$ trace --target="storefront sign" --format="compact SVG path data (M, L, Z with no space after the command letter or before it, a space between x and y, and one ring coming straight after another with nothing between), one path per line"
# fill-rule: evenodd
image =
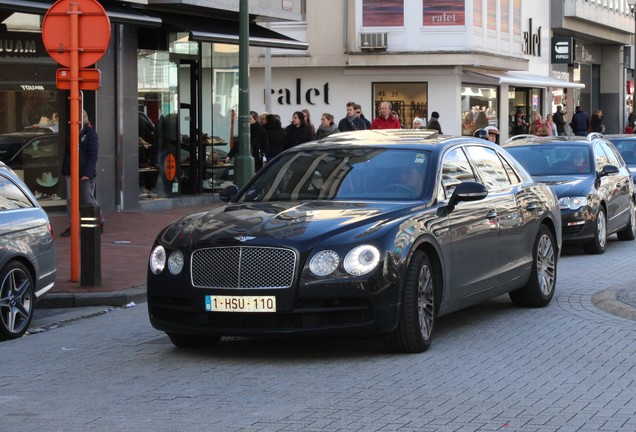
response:
M45 55L45 51L41 41L41 37L39 33L11 32L0 32L0 57L36 57Z
M295 82L295 87L292 89L287 88L271 89L271 94L280 105L302 105L306 104L315 105L321 97L324 104L329 105L329 83L327 82L323 85L322 90L315 88L304 89L300 78L297 78Z
M538 27L536 33L533 33L533 21L530 17L528 31L523 32L523 54L526 55L541 57L541 26Z
M574 60L573 37L553 36L551 46L552 47L551 54L551 64L572 64Z

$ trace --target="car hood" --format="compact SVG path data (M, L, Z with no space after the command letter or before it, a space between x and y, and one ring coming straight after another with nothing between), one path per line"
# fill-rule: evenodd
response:
M535 181L545 184L551 187L559 198L566 196L586 196L590 188L594 182L594 179L589 176L568 176L568 178L551 176L539 176L534 177Z
M376 202L370 203L322 201L318 202L287 202L231 204L206 212L187 216L169 225L159 236L158 240L176 247L180 247L188 244L193 248L204 247L208 245L234 245L244 243L267 245L280 244L281 240L290 245L320 242L320 238L331 237L346 232L349 239L376 233L401 221L414 207L413 203L398 203Z

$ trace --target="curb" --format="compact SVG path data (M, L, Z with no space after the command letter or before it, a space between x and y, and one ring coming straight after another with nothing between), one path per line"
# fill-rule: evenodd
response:
M619 294L626 290L626 286L631 286L634 284L630 284L623 287L607 289L597 293L592 298L592 304L596 307L610 314L624 318L636 321L636 308L619 300L618 299Z
M35 307L43 309L66 308L98 306L113 306L118 307L126 305L132 302L139 303L146 302L147 298L145 285L124 290L109 292L71 293L51 293L47 294L36 303Z

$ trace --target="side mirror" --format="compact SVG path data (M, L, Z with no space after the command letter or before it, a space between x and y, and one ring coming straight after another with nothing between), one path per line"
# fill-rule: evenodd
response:
M238 193L239 190L237 186L232 184L232 185L227 186L219 192L219 196L220 200L224 202L228 202L232 200Z
M611 175L619 173L619 169L618 167L614 165L609 164L604 166L602 171L599 175L600 177L605 176Z
M485 185L477 182L461 182L455 189L449 200L449 206L451 210L460 202L465 201L476 201L484 199L488 195L488 191Z

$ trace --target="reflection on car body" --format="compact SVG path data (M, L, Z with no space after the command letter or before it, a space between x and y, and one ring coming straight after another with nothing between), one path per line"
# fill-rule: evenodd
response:
M504 146L528 171L536 180L552 187L559 198L562 215L563 237L565 243L582 244L586 253L603 253L606 248L608 234L617 233L619 240L633 240L636 236L636 227L634 205L634 183L630 172L617 149L599 134L591 134L587 137L570 139L557 137L510 139Z
M215 344L221 336L244 335L292 336L328 334L379 335L388 350L396 352L422 352L429 347L437 317L507 292L515 305L537 307L548 305L554 293L561 242L560 212L555 194L545 185L537 184L509 154L496 145L473 138L438 137L429 131L381 131L341 133L290 149L269 162L240 192L232 185L221 194L227 206L182 218L160 231L150 255L147 283L149 316L153 326L167 333L176 346L195 346ZM414 171L423 179L416 185L402 173Z

